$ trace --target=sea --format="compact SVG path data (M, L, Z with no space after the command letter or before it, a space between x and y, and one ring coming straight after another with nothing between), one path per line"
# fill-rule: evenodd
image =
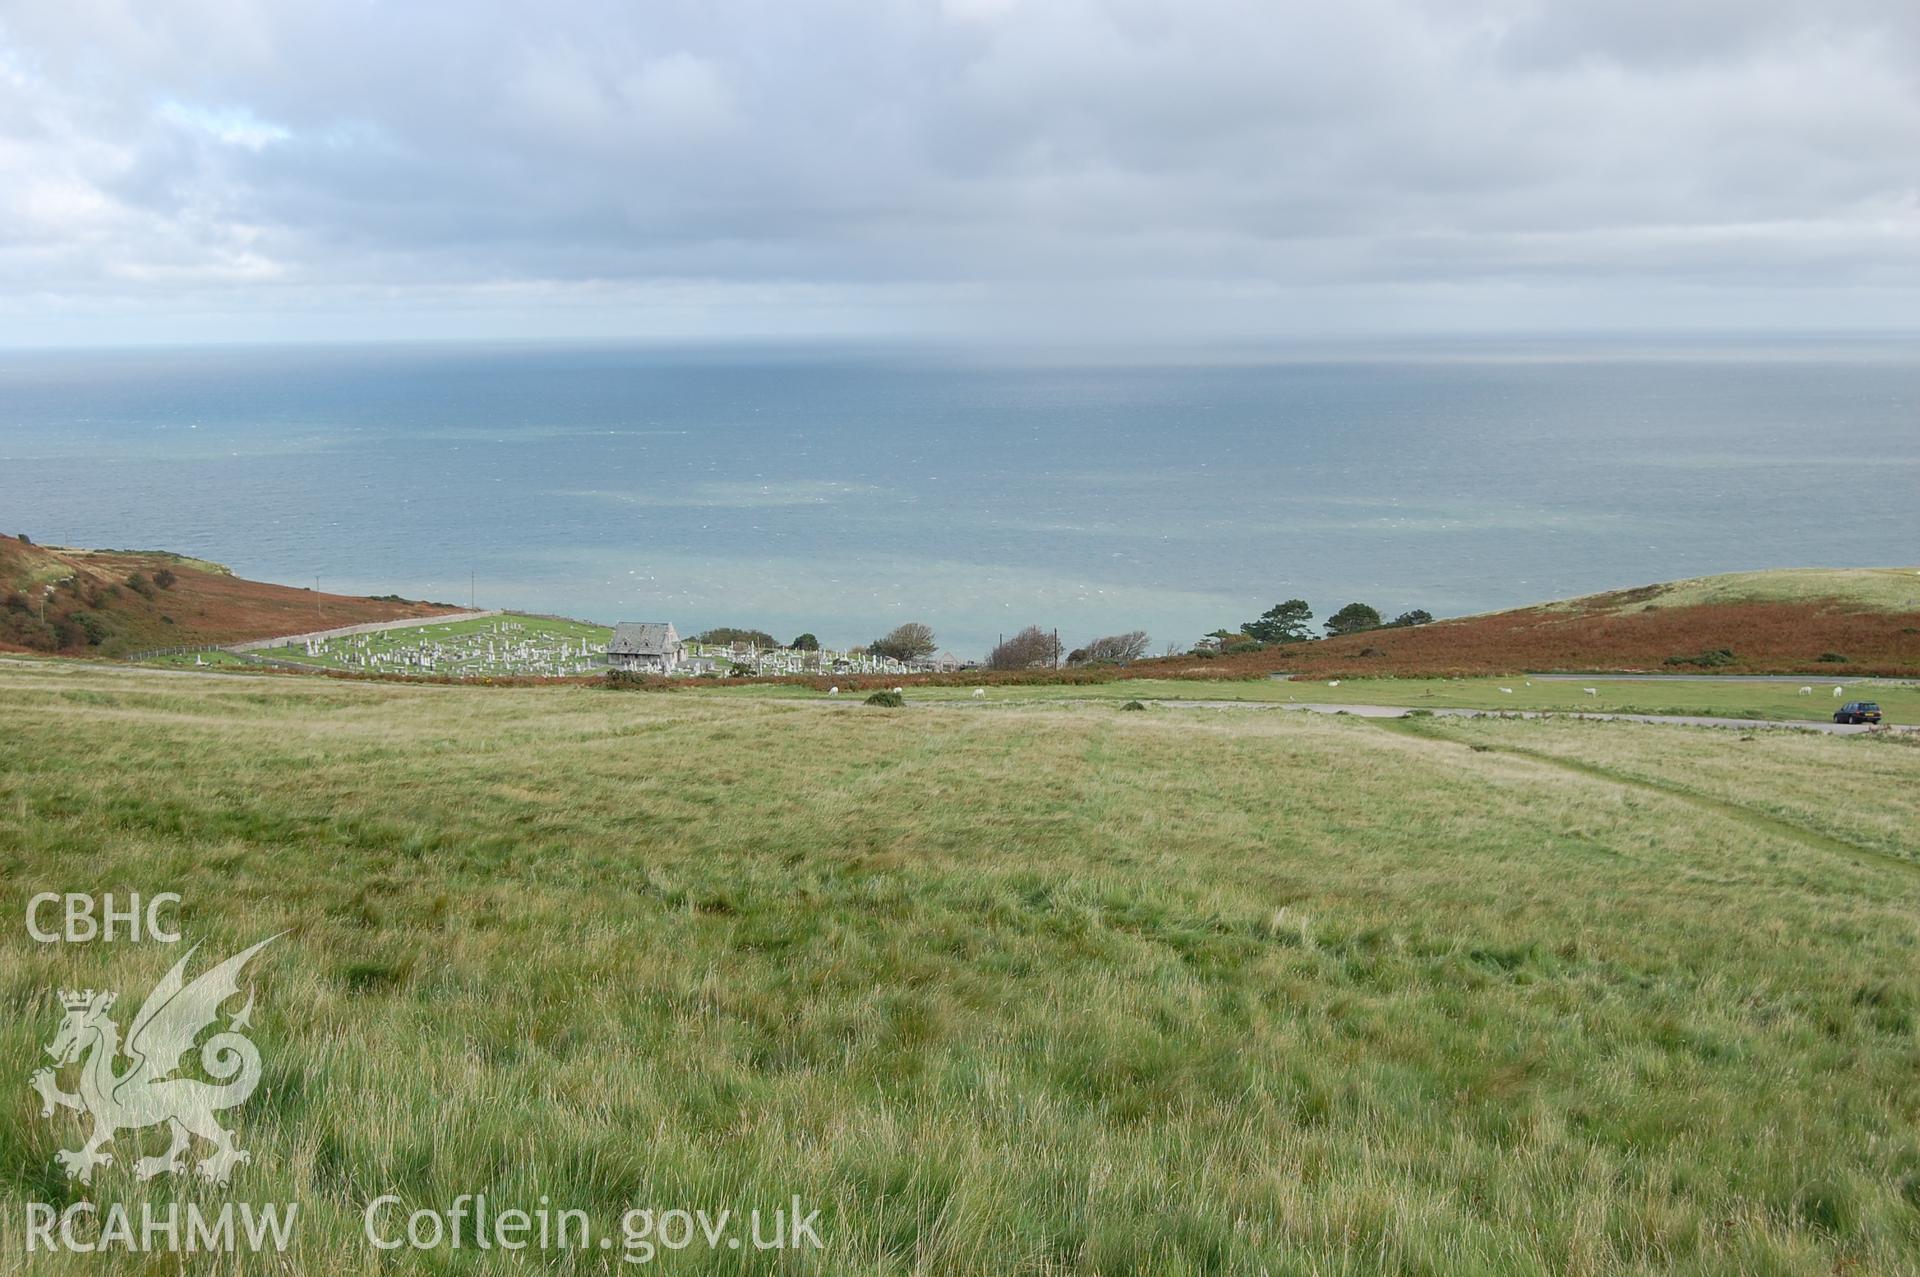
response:
M1049 352L806 345L384 345L0 352L0 532L60 545L171 550L228 564L239 575L341 593L388 594L599 620L670 620L685 634L725 623L855 645L907 620L925 620L956 655L978 657L1002 635L1037 624L1072 646L1097 635L1144 628L1157 651L1248 620L1281 599L1304 597L1323 617L1349 601L1457 615L1680 577L1777 566L1915 564L1920 552L1920 342L1833 338L1801 341L1436 341L1212 351Z

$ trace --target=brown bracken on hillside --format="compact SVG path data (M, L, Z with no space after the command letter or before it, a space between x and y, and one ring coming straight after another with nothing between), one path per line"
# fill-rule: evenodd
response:
M145 650L231 643L362 623L439 615L459 609L408 600L337 595L239 578L218 565L159 551L98 551L35 546L11 536L0 538L0 648L76 655L121 656Z

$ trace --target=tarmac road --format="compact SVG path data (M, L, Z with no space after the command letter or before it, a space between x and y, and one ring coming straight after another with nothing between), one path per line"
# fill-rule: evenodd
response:
M1920 730L1913 727L1890 726L1879 728L1864 725L1840 724L1827 720L1767 720L1721 717L1566 711L1504 711L1461 708L1432 708L1425 711L1436 717L1479 717L1536 718L1559 717L1748 730L1758 728L1807 730L1839 735L1856 734L1877 730L1908 731ZM1274 709L1377 718L1402 718L1414 711L1414 707L1367 704L1296 703L1186 700L1162 700L1153 702L1167 707L1217 709Z

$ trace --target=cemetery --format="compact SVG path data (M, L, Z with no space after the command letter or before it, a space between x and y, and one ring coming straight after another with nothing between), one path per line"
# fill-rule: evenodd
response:
M511 613L479 618L418 625L377 632L297 640L286 645L262 648L253 653L257 659L359 673L461 678L590 676L605 673L610 628L583 621Z
M680 639L669 622L623 622L618 628L574 619L515 613L491 614L368 627L366 632L323 633L216 648L181 649L148 657L150 663L200 668L280 665L371 675L461 679L594 677L615 668L653 670L678 678L721 679L736 676L904 675L959 668L962 663L949 654L907 663L858 648L809 650Z
M680 673L697 676L720 677L729 675L737 668L755 676L851 675L865 674L894 675L930 672L942 667L933 660L905 662L855 649L831 649L805 650L781 647L761 648L748 643L706 644L691 640L684 642Z

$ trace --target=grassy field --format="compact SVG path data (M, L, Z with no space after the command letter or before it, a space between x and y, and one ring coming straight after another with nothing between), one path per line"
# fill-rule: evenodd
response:
M1806 684L1700 679L1658 681L1596 678L1573 682L1519 678L1361 679L1298 681L1270 679L1209 681L1199 680L1137 679L1091 684L993 686L983 700L989 705L1055 701L1198 700L1400 705L1413 707L1698 715L1780 720L1825 719L1847 699L1876 700L1892 723L1920 723L1920 682L1880 680L1810 681ZM701 695L819 699L825 694L803 685L760 685L698 689ZM906 689L909 701L981 703L966 686L919 686ZM1831 695L1835 685L1846 689L1839 699ZM1798 686L1812 686L1812 694L1799 695ZM1586 687L1596 688L1599 696L1585 696Z
M1920 568L1780 569L1726 574L1674 581L1653 588L1650 596L1617 606L1679 607L1756 602L1810 603L1838 599L1859 607L1899 613L1920 612ZM1587 600L1572 600L1568 606L1578 606ZM1643 591L1627 591L1636 597Z
M53 987L114 988L134 1004L179 955L162 945L35 946L18 927L35 890L182 892L185 930L215 958L287 929L260 961L254 1022L267 1080L232 1122L252 1154L230 1197L302 1203L296 1250L268 1263L197 1262L196 1273L616 1272L606 1252L374 1254L362 1239L360 1211L381 1192L444 1212L462 1192L529 1209L544 1195L612 1229L628 1207L818 1208L826 1251L805 1257L692 1249L656 1257L667 1273L1910 1273L1920 1252L1920 748L1897 741L1564 722L1410 722L1049 704L885 710L778 698L220 678L37 663L0 667L0 868L12 897L0 953L0 1059L17 1072L0 1116L6 1254L20 1255L16 1203L75 1198L53 1163L79 1124L44 1120L24 1080L59 1025ZM132 1180L127 1136L90 1195L131 1203L217 1191ZM149 1258L39 1255L32 1273L174 1272Z

